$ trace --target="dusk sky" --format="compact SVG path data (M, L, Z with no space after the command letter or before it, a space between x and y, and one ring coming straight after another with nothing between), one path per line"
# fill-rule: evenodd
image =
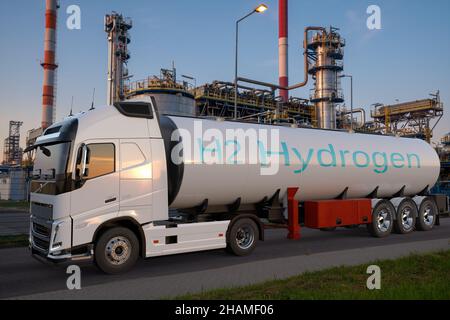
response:
M59 16L57 55L58 71L56 120L60 120L69 113L72 95L74 99L74 112L90 108L93 89L96 89L95 104L106 104L107 43L103 25L103 16L113 10L133 19L131 35L129 71L136 81L158 73L161 67L169 68L174 60L179 75L186 74L196 77L198 84L219 80L233 81L234 73L234 23L258 4L258 0L145 0L62 0ZM354 76L354 106L369 109L373 103L392 103L427 98L429 93L440 90L446 113L435 132L435 141L450 131L450 19L450 0L398 0L352 1L326 0L318 1L290 0L289 43L290 83L302 81L303 67L301 45L304 27L310 25L338 27L347 44L345 51L345 72ZM0 1L0 28L2 42L0 58L0 162L2 158L3 139L7 137L9 120L23 121L22 134L22 147L28 130L40 126L43 72L39 63L43 56L44 20L45 0ZM240 75L268 82L276 82L278 78L278 49L277 0L266 0L269 9L265 14L251 16L241 25L240 60ZM366 27L367 7L373 3L381 8L382 30L371 31ZM81 30L68 30L66 26L67 7L73 4L81 7ZM305 88L297 90L292 95L307 98L313 81ZM350 95L348 81L344 80L344 92L349 103Z

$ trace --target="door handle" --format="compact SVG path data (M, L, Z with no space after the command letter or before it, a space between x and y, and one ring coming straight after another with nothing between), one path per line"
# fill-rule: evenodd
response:
M108 203L110 203L115 201L118 199L115 197L113 198L112 198L105 200L106 205Z

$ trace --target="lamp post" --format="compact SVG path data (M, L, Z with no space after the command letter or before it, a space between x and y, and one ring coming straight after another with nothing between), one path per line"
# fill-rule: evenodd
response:
M246 15L240 19L236 21L236 30L235 57L235 72L234 87L235 91L234 100L234 118L236 121L237 117L237 110L238 88L238 54L239 32L239 23L242 21L255 13L261 13L265 12L268 8L265 4L260 4L260 5L256 7L256 8Z
M351 75L341 75L340 78L350 78L351 82L351 115L350 123L351 127L351 131L353 131L353 76Z

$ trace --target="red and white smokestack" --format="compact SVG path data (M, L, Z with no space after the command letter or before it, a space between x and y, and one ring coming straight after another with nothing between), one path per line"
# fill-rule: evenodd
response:
M45 25L44 54L44 59L41 64L44 70L42 109L42 120L41 124L43 129L48 128L53 122L53 117L55 86L55 73L58 66L57 65L55 60L56 46L56 36L57 14L58 5L56 0L46 0Z
M288 0L279 0L279 85L286 88L289 84L288 77ZM289 92L286 90L280 90L280 95L285 103L289 98Z

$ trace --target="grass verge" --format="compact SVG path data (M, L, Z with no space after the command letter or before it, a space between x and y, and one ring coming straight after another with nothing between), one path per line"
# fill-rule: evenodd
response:
M30 204L29 202L25 201L12 201L0 200L0 208L7 208L28 209Z
M28 246L29 241L28 236L29 235L14 235L12 236L0 236L0 249L6 248L21 247Z
M424 299L429 300L450 299L450 251L422 255L415 255L395 260L388 260L352 267L339 267L322 271L306 273L284 280L275 280L260 284L237 288L216 290L202 293L182 296L176 299L233 300L262 300L271 299L275 300L326 299L336 300L381 299ZM378 265L381 269L381 290L367 290L366 281L369 276L366 272L368 265Z

